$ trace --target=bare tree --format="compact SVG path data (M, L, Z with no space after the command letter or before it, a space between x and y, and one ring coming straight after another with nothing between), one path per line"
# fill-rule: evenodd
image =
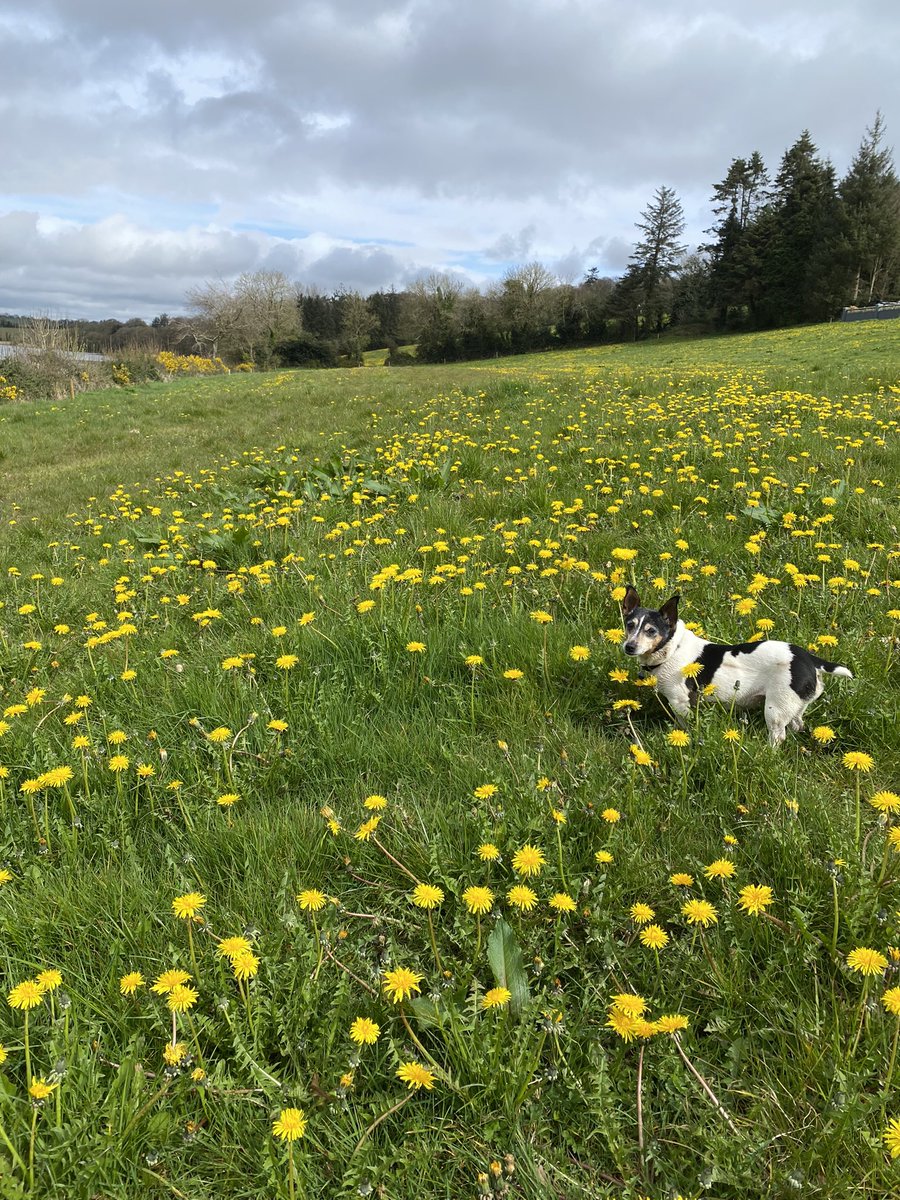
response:
M209 282L188 292L187 299L193 311L193 318L187 324L196 345L211 354L229 353L267 368L274 361L276 343L299 332L300 320L296 288L283 273L274 271L257 271L242 274L232 283L221 281Z

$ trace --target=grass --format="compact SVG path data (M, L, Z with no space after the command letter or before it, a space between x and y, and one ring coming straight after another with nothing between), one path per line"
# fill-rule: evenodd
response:
M0 712L4 995L45 971L29 1011L0 1000L0 1175L7 1194L114 1196L450 1196L885 1196L898 1181L884 1133L900 1115L895 1058L900 886L896 665L898 648L897 434L900 327L876 323L435 367L189 379L0 410ZM721 641L780 635L853 667L855 681L830 680L811 723L831 730L769 751L761 718L703 706L679 748L662 707L619 652L618 593L628 581L650 601L681 591L683 615ZM153 993L148 985L173 968L190 974L189 992ZM419 882L443 893L433 911L410 901ZM384 985L411 970L411 994L395 1004ZM28 1096L25 1016L31 1074L52 1089L44 1099ZM380 1027L372 1045L350 1037L357 1017ZM223 954L222 939L243 937L251 955Z

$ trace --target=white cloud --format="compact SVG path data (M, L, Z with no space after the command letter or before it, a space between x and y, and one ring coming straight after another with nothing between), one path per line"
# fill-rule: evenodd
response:
M0 115L5 135L3 229L28 226L29 236L7 242L0 270L0 307L29 310L52 292L64 305L125 315L178 309L185 289L207 277L278 260L305 277L319 269L323 287L402 284L412 273L461 263L472 278L487 278L513 260L538 258L568 273L596 264L604 274L622 270L634 233L634 221L659 183L677 188L696 242L708 222L707 197L733 157L760 148L772 168L805 126L842 171L879 106L894 137L900 125L894 58L900 35L900 7L892 0L851 7L837 0L758 0L751 6L728 1L652 0L629 6L610 0L262 0L196 0L190 5L162 0L142 10L110 0L33 0L0 14Z

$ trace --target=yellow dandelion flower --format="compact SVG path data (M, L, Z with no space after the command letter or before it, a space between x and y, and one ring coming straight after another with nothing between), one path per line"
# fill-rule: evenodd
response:
M429 1091L434 1087L435 1074L417 1062L402 1063L395 1073L397 1078L406 1083L410 1090L418 1090L424 1088Z
M172 908L175 916L181 919L193 919L205 905L207 901L205 896L196 892L191 892L174 898L172 902Z
M350 1038L359 1045L371 1045L376 1043L380 1035L380 1026L375 1022L365 1017L357 1017L350 1026Z
M765 911L774 901L773 889L765 885L748 885L740 890L738 902L738 907L744 910L748 915L757 916Z
M733 862L729 859L722 858L715 861L705 868L703 872L707 879L727 879L733 877L736 872L736 868Z
M681 912L690 925L699 924L703 929L718 922L718 917L714 905L704 900L695 899L689 901L682 905Z
M395 1003L399 1003L416 993L420 992L420 986L423 976L415 973L407 968L401 967L384 972L384 978L383 987L389 998Z
M307 1122L304 1110L292 1107L281 1110L272 1127L273 1135L277 1138L290 1143L305 1136Z
M327 897L320 891L316 889L308 889L298 894L297 899L301 909L305 911L316 912L321 910L327 902Z
M513 854L512 865L517 874L527 877L539 875L546 861L544 854L539 848L530 844L526 844Z
M662 927L657 924L648 924L639 932L639 940L646 947L656 950L663 949L669 942L669 936Z
M436 908L444 900L444 893L441 888L431 884L419 883L410 895L411 902L417 907L428 910Z
M888 965L888 959L878 951L867 947L858 947L851 951L846 958L847 965L853 970L865 976L882 974Z
M490 862L497 861L500 857L500 852L497 846L492 843L483 843L478 847L477 854L480 860Z
M495 987L487 991L481 999L481 1004L482 1008L487 1009L506 1006L511 999L512 994L506 987Z
M494 901L494 895L490 888L480 886L471 886L464 891L462 897L463 901L471 914L482 915L490 911Z
M851 770L867 773L874 767L874 759L866 753L858 751L849 751L844 754L842 760L845 767Z

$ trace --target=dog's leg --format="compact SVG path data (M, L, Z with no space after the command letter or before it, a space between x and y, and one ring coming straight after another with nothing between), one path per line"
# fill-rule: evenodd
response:
M769 742L771 746L776 747L784 741L786 736L786 726L793 721L795 714L791 712L786 712L784 707L780 704L773 702L771 698L767 698L765 705L764 713L769 733Z
M667 689L663 694L665 700L677 721L683 724L689 720L691 713L691 695L686 683L682 682Z

